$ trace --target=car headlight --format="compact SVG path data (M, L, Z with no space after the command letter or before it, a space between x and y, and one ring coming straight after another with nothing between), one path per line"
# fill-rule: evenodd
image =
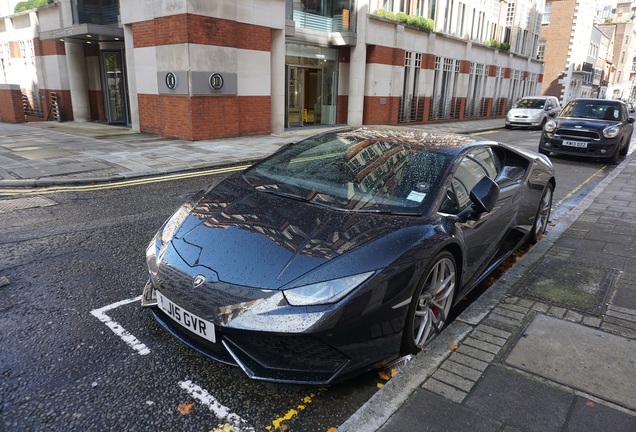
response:
M621 129L620 125L614 125L616 126L611 126L604 129L603 131L603 135L607 138L615 138L619 134Z
M189 203L186 203L177 210L168 220L165 224L162 230L161 235L161 241L163 245L171 241L175 233L186 219L193 209L193 205Z
M553 132L556 128L556 122L553 120L548 120L544 126L544 131L549 133Z
M343 298L349 293L372 276L375 272L373 271L318 283L290 289L282 291L288 303L293 306L304 306L330 304L338 301Z

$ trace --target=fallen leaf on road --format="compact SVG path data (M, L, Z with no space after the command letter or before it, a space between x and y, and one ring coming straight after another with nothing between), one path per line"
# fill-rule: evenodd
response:
M192 403L183 403L179 404L178 409L178 410L181 414L186 415L190 414L193 412L193 408L195 404L194 402Z
M456 345L449 345L449 349L452 351L456 351L458 348L458 346Z
M376 384L378 389L380 389L384 387L384 384L382 383L378 383Z
M585 401L585 405L591 408L594 408L595 407L595 403L591 401L587 401L586 403Z

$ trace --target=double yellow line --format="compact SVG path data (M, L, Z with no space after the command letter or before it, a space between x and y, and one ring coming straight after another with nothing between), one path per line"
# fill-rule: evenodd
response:
M38 188L6 189L0 188L0 196L35 195L69 192L85 192L120 188L178 180L233 172L243 170L252 165L250 164L219 168L200 171L189 172L151 177L146 177L137 179L106 183L86 185L77 185L55 186Z

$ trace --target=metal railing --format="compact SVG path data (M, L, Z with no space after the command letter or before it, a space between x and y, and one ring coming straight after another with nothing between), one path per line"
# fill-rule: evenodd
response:
M423 122L424 105L425 99L424 97L413 97L409 101L404 98L400 98L399 103L399 117L398 121L402 123L415 122Z

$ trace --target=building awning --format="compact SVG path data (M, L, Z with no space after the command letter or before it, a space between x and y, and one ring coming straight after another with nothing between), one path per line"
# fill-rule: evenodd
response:
M86 23L84 24L77 24L69 27L40 32L39 38L42 40L63 39L68 38L76 39L86 41L94 41L99 42L124 40L124 33L123 29L115 26L103 25Z

